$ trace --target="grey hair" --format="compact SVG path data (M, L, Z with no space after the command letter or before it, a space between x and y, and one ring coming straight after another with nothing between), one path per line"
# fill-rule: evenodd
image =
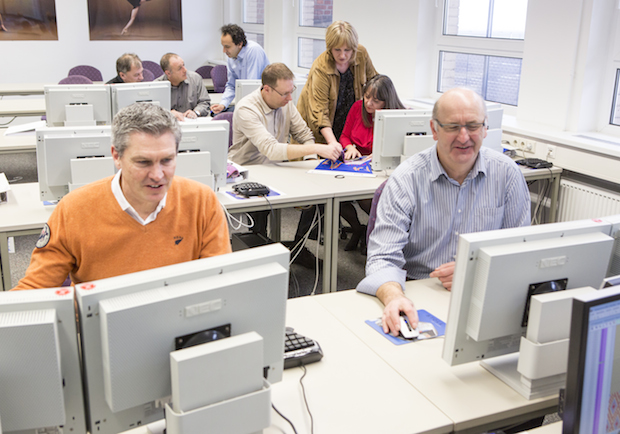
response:
M178 151L182 133L177 121L175 117L168 111L159 106L149 103L135 103L124 108L117 113L113 120L111 137L112 143L121 158L129 145L129 139L132 133L144 133L158 137L170 131L174 135L176 146L176 151Z

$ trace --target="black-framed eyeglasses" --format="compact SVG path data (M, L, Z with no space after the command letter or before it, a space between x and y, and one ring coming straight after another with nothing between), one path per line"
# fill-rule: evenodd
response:
M434 119L437 123L445 132L450 133L455 133L460 132L461 128L466 128L469 133L475 133L480 132L482 128L486 126L486 122L478 123L470 123L462 125L456 124L442 124L438 119Z
M270 87L279 95L284 98L286 98L293 95L292 94L297 90L297 87L295 86L294 85L292 91L288 92L283 94L278 91L273 87L269 86Z

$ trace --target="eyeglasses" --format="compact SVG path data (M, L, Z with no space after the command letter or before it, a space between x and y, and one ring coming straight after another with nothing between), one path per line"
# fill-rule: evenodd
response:
M480 132L482 128L486 126L486 122L480 123L471 123L462 125L456 124L443 124L436 119L434 119L437 123L445 132L450 133L455 133L460 132L461 128L466 128L469 133L476 133Z
M283 94L278 91L273 87L270 86L277 94L284 98L286 98L293 95L292 94L297 90L297 87L295 86L294 85L292 91L288 92Z

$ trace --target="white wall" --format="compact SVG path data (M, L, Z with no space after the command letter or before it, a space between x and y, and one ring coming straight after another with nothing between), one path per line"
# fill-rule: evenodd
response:
M183 32L183 41L89 41L87 1L56 0L56 8L58 31L58 41L0 41L1 64L0 73L0 82L7 83L32 82L44 82L55 83L66 76L70 68L79 64L89 64L101 70L105 81L116 75L115 64L117 58L125 52L136 52L142 59L158 62L162 55L168 52L175 52L185 60L188 69L194 70L208 59L222 58L219 29L223 22L223 2L228 0L182 0Z

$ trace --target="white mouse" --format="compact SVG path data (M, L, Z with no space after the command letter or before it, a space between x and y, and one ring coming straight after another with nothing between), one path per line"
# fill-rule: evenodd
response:
M408 339L413 339L418 338L419 334L418 330L411 327L408 320L407 316L401 314L400 319L400 334L403 338Z

